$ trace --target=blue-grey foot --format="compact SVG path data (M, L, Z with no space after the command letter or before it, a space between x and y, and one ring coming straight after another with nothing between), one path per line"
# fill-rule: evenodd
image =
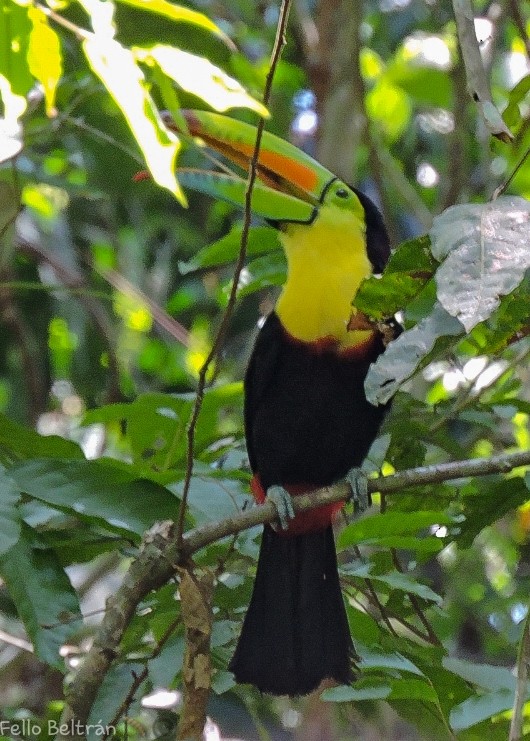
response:
M268 488L266 493L267 499L273 502L276 508L281 529L287 530L289 526L289 520L292 520L295 516L291 495L281 486L275 485Z
M351 498L353 502L354 510L355 515L361 514L368 509L371 504L371 499L368 490L368 479L366 473L360 468L353 468L346 474L345 481L351 486L352 492Z

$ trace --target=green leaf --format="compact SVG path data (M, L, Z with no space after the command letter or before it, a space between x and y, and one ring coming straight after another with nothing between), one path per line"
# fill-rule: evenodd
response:
M351 702L371 700L379 700L388 698L391 693L391 688L389 683L385 681L379 683L359 681L353 686L343 685L324 690L320 697L323 701L338 702Z
M26 97L34 83L28 64L27 55L31 25L28 16L28 9L14 2L0 2L0 97L3 109L0 130L0 163L7 161L17 155L22 150L22 127L19 120L26 110L27 104Z
M386 669L402 671L422 676L423 672L409 659L397 652L388 653L380 651L373 650L359 644L356 649L361 659L360 665L363 671L373 669Z
M158 472L162 480L167 473L167 480L175 480L175 473L169 472L185 462L187 454L187 440L186 429L194 401L193 394L172 395L152 392L140 395L134 402L108 405L91 411L85 415L84 424L118 422L126 421L126 428L136 466L144 469L146 475ZM197 456L220 437L239 432L241 423L240 411L242 406L242 383L232 383L217 386L208 390L205 395L195 434L195 452Z
M233 44L223 31L211 20L206 15L182 6L171 3L166 0L117 0L121 3L135 7L139 9L162 15L169 19L178 23L188 23L199 27L211 32L222 39L226 43L233 48Z
M417 512L387 512L366 517L349 524L339 535L337 542L338 550L367 541L375 542L385 538L403 535L416 534L421 530L437 525L450 525L454 520L444 512L419 511Z
M78 517L103 524L113 530L130 535L140 536L157 521L176 519L179 503L169 490L151 481L135 479L134 472L108 461L75 461L51 459L36 459L15 465L8 471L20 489L32 497Z
M285 282L287 267L286 257L283 250L278 250L272 253L264 255L249 263L247 267L247 279L244 285L239 288L238 295L240 299L264 288L281 285Z
M416 105L433 106L439 108L451 108L452 87L448 71L415 65L410 59L407 64L396 64L390 63L385 78L388 82L397 85L410 96Z
M11 420L6 416L0 413L0 450L4 456L13 461L36 457L84 459L82 451L77 444L55 435L45 436L40 435L32 429Z
M148 48L135 47L132 51L137 60L145 63L158 65L162 72L177 83L184 90L202 99L217 112L224 112L233 108L247 108L254 111L263 117L268 117L269 113L263 104L250 96L237 81L207 59L167 45L158 44Z
M77 596L53 551L41 547L29 526L23 526L18 542L0 557L0 572L5 582L34 647L35 653L42 661L60 670L64 670L64 663L58 651L73 633L79 630L82 619Z
M206 268L216 267L236 260L240 251L242 228L242 224L236 224L228 234L215 242L205 247L197 253L189 260L185 262L179 262L179 270L183 275L193 271ZM262 226L249 229L247 245L247 257L254 257L275 251L280 249L278 231L271 227Z
M182 671L183 662L186 645L184 635L177 633L171 636L164 645L160 654L149 661L149 677L155 686L163 687L171 685L176 675Z
M95 700L91 708L87 724L86 735L88 741L99 741L103 734L102 729L113 720L118 710L127 697L136 676L140 675L144 668L142 663L120 663L115 665L106 673L100 686ZM136 691L140 697L143 685ZM131 705L127 705L127 711L131 713Z
M28 14L33 26L29 38L28 61L30 71L42 85L45 97L46 112L49 117L55 115L55 96L57 86L62 74L62 59L60 39L54 30L50 27L46 16L40 8L31 4L28 8Z
M413 678L396 678L385 676L379 682L370 677L361 679L355 682L353 686L343 685L325 690L321 696L321 700L336 702L354 702L370 700L418 700L428 702L438 702L438 697L433 688L425 681Z
M444 657L442 660L443 667L452 672L465 680L485 689L491 691L504 690L508 690L513 693L516 687L517 681L512 671L504 667L486 664L474 663L453 657Z
M113 39L102 34L88 36L83 42L83 48L92 70L97 74L122 112L143 154L155 182L175 195L182 205L186 205L186 199L175 177L176 158L181 146L177 136L166 127L146 87L144 75L136 63L133 53Z
M21 519L16 506L20 499L20 491L13 481L8 475L4 468L0 465L0 556L7 551L18 542L20 535L21 523Z
M436 274L438 299L447 312L458 319L468 332L475 326L489 317L499 305L501 296L508 294L516 288L530 267L530 252L528 248L528 232L530 220L530 204L522 198L510 196L500 198L486 204L464 204L451 207L435 219L431 231L432 251L435 258L444 261Z
M372 276L362 283L354 301L354 306L368 315L376 319L381 319L391 316L406 306L419 293L434 274L437 263L433 258L429 248L431 242L426 235L404 242L391 256L382 277Z
M525 75L514 87L510 92L508 98L508 104L502 113L502 117L508 127L512 128L521 123L522 119L521 112L519 105L524 99L530 90L530 75Z
M523 77L519 81L512 89L509 94L509 99L510 103L514 103L518 104L523 100L530 91L530 74L528 74Z
M356 308L375 319L383 319L393 315L407 304L420 292L424 285L424 281L405 274L395 273L389 273L379 279L374 276L364 282L355 298L354 304Z
M198 468L190 484L188 504L196 526L234 516L240 511L238 504L242 507L243 501L240 495L248 493L243 488L241 482L224 479L218 480L206 476L202 477ZM175 491L179 497L182 489L182 483L175 486L171 485L171 489Z
M372 568L370 564L363 564L356 568L351 568L345 567L343 570L347 575L382 583L396 590L417 595L421 598L438 604L442 602L442 598L426 585L419 582L410 575L396 571L382 574L373 573Z
M400 678L392 680L390 684L391 688L389 699L394 700L417 700L436 703L438 702L438 697L436 692L431 685L424 681L413 678Z
M148 469L163 471L183 461L187 444L186 437L186 428L192 408L192 399L157 393L140 394L132 403L113 404L90 411L85 415L84 424L119 422L125 422L134 463Z
M514 692L506 689L501 689L496 691L487 693L483 695L475 695L467 699L452 709L450 715L450 724L452 729L456 731L462 731L491 717L512 708L514 700Z
M360 642L366 645L376 644L380 636L380 629L375 619L369 614L352 606L347 599L346 607L350 631L355 642Z
M232 689L237 685L234 679L234 675L230 672L218 670L213 673L211 686L213 691L218 695L220 695Z
M22 99L23 109L21 113L25 110L25 97L35 82L28 66L27 54L31 29L31 23L28 16L28 8L10 1L1 3L0 10L0 78L4 76L4 83L9 86L11 95L16 96ZM8 105L4 97L5 89L2 85L1 89L4 106ZM4 117L9 118L8 114L4 111Z
M406 129L411 118L412 110L410 99L403 89L389 83L384 79L374 86L367 94L365 98L366 111L370 119L377 123L390 141L395 141Z
M430 244L430 239L428 235L423 235L406 241L399 245L397 249L393 251L385 268L385 274L389 273L405 273L411 276L419 279L427 275L433 274L438 264L431 253Z

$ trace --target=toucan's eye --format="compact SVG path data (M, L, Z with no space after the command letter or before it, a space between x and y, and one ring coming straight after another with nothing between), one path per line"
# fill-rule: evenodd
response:
M341 198L347 198L349 197L349 193L347 189L343 188L338 188L335 195Z

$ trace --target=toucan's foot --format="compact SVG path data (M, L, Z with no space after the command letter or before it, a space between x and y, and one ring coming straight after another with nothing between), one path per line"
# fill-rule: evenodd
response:
M273 502L276 508L281 529L283 530L287 530L289 526L289 521L293 519L295 516L291 495L281 486L275 485L268 488L266 493L267 499Z
M368 478L364 471L360 468L352 468L347 474L345 478L346 482L351 486L352 492L351 498L353 502L354 510L354 514L358 515L366 511L371 504L371 498L368 491Z

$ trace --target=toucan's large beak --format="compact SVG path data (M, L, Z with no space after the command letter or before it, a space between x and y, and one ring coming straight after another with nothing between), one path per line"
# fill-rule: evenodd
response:
M275 222L287 222L310 223L315 217L329 184L337 179L331 172L293 145L270 133L263 132L256 173L257 177L252 194L251 206L253 214ZM243 174L227 171L209 171L181 168L178 173L179 181L182 185L244 208L247 185L246 173L255 148L256 130L253 126L213 112L183 111L190 134L202 140L204 144L243 170ZM173 120L166 116L167 127L178 128Z

